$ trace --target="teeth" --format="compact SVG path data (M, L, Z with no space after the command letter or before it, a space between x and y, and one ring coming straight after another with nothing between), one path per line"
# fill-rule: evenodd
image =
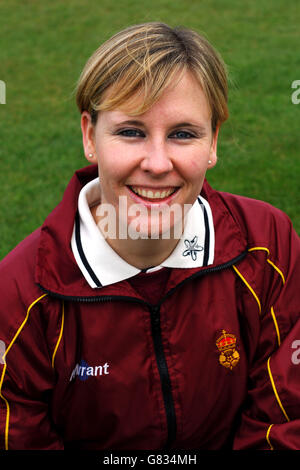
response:
M162 199L172 194L177 189L172 189L160 191L156 191L154 192L151 190L141 189L137 187L131 187L132 190L137 194L143 197L151 199Z

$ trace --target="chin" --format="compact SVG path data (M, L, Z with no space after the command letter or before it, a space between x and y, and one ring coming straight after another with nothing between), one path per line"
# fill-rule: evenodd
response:
M127 229L128 231L128 237L135 240L138 239L167 239L180 238L182 233L182 218L174 226L174 220L166 219L162 219L158 216L153 216L147 220L143 220L133 219L128 221Z

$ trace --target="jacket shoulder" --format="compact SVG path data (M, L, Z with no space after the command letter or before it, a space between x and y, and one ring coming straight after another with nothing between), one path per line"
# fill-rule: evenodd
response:
M43 293L34 280L36 257L37 248L39 238L40 230L39 228L16 246L0 263L0 277L1 281L0 288L0 310L1 324L5 327L14 329L24 317L24 313L30 304L43 295Z
M0 263L0 269L1 279L5 282L9 282L12 278L15 279L19 277L24 278L25 271L30 271L34 270L35 260L41 230L42 229L38 228L17 245L11 252L6 255Z
M286 243L286 238L292 230L292 224L288 216L281 210L264 201L225 192L221 192L215 191L215 198L220 198L232 216L247 240L248 246L267 246L279 242Z

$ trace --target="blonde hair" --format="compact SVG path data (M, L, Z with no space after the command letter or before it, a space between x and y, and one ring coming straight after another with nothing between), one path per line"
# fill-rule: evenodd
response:
M215 130L218 123L220 124L228 118L227 93L227 76L225 64L219 55L207 40L194 31L183 28L172 28L164 23L152 22L129 27L117 33L100 46L88 60L82 72L77 85L76 97L77 105L81 113L86 110L91 114L92 122L96 124L98 111L112 110L129 104L134 95L142 97L129 113L133 115L141 114L149 109L159 98L166 87L177 82L185 71L192 72L202 88L206 96L212 112L212 129Z

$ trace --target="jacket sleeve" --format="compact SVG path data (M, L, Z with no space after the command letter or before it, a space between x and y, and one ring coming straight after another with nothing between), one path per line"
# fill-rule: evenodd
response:
M272 253L269 252L268 263L268 269L274 273L273 281L271 287L266 281L264 286L266 303L262 307L259 337L255 355L250 365L250 377L248 395L242 414L241 421L234 442L234 449L254 449L263 450L300 449L300 241L287 218L282 216L273 232L273 236Z
M18 270L14 264L14 270L12 274L10 259L2 261L0 265L1 289L0 296L1 300L0 305L0 450L30 450L34 449L55 450L63 448L63 442L51 418L51 398L55 380L55 370L54 366L56 346L58 346L62 319L61 302L55 302L50 311L50 303L48 297L26 278L25 270L26 266L18 266L23 273L22 286L18 278Z

